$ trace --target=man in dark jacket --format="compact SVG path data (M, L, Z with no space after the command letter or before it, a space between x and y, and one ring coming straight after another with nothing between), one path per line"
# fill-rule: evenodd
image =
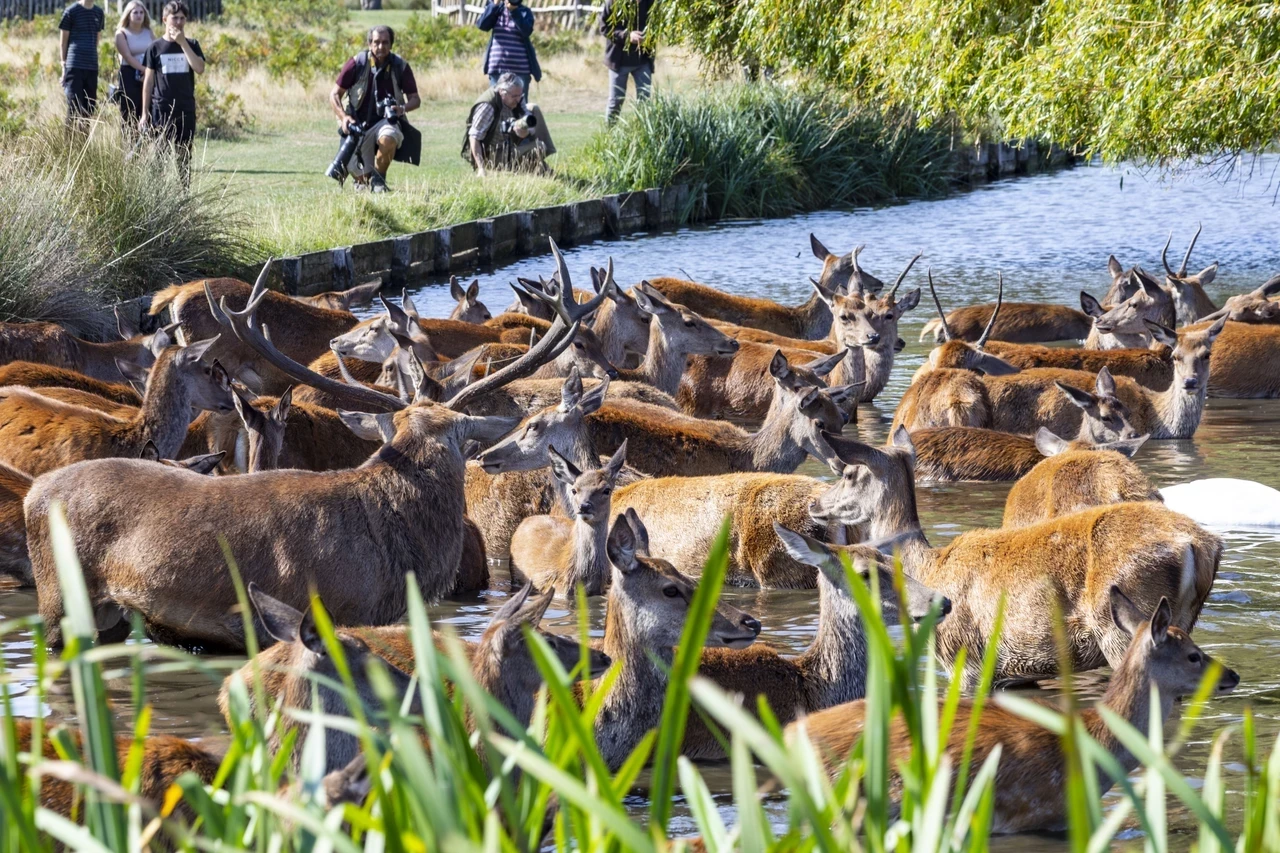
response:
M406 60L391 52L395 34L389 26L375 26L368 33L368 49L355 56L344 65L331 92L330 103L339 122L340 133L345 136L356 122L367 128L359 148L346 166L348 172L356 178L358 190L366 183L375 192L387 192L386 175L392 160L418 165L420 157L421 134L408 123L405 114L418 108L421 102L413 72ZM380 115L377 104L387 98L395 100L396 122Z
M496 85L500 74L513 72L520 80L527 99L532 80L540 81L542 75L534 47L530 39L534 26L534 13L520 0L491 0L476 22L478 29L492 33L484 58L484 71L488 76L491 87Z
M634 78L637 100L645 100L650 96L654 66L654 53L651 46L643 46L652 0L638 0L638 13L633 21L614 8L614 0L605 0L600 15L600 31L606 39L605 62L610 71L610 94L607 109L607 121L614 121L624 104L629 76Z
M523 104L524 91L519 77L511 72L505 72L498 77L494 86L476 100L469 113L461 151L462 157L470 163L480 177L484 177L490 169L528 171L541 174L546 172L545 158L556 150L539 107L535 104Z

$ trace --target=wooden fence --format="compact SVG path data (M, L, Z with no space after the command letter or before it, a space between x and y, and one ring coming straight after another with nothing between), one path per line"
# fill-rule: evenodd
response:
M36 16L60 14L73 0L0 0L0 19L19 18L30 19ZM222 0L185 0L193 18L198 19L220 15L222 10ZM106 12L108 33L114 28L113 14L117 19L123 7L129 0L104 0L103 7ZM142 0L154 20L159 20L161 11L166 0Z
M601 5L592 5L574 0L525 0L525 5L532 9L539 24L548 24L561 28L581 29L593 26L601 9ZM452 2L448 0L432 0L432 14L450 16L458 25L472 25L485 9L485 3L468 3L463 0Z

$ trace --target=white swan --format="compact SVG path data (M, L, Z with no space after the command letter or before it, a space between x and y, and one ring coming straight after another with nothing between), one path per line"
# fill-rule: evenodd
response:
M1280 491L1255 481L1226 478L1211 478L1166 487L1160 490L1166 504L1170 509L1188 516L1202 525L1221 528L1244 527L1280 527Z

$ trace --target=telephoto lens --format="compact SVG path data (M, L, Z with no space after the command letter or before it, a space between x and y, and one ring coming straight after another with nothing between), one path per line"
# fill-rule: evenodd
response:
M364 128L358 123L352 123L346 136L341 136L341 142L337 153L333 161L325 172L326 176L343 183L348 174L346 165L357 151L363 136Z

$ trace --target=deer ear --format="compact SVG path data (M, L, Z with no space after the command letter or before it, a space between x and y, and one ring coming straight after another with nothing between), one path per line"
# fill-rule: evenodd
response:
M842 349L833 355L822 357L809 362L803 366L818 377L827 377L840 363L847 356L848 349Z
M208 339L194 342L181 348L176 360L178 364L182 366L194 364L204 357L218 341L221 335Z
M134 362L118 358L114 358L115 364L124 379L131 383L145 384L147 380L148 370Z
M1095 397L1090 393L1065 384L1059 381L1055 381L1055 386L1062 391L1069 401L1081 409L1087 409L1095 405L1097 401Z
M996 356L986 353L976 353L976 357L973 361L974 368L987 376L1004 376L1016 374L1020 372L1019 368Z
M1155 342L1172 347L1176 347L1177 343L1177 336L1175 331L1159 323L1148 319L1144 319L1144 324Z
M1100 396L1114 397L1116 393L1116 384L1108 366L1104 365L1098 373L1095 388L1096 393Z
M293 386L289 386L284 393L278 400L272 411L272 417L278 423L285 423L292 404L292 396Z
M1131 637L1137 636L1147 622L1144 616L1118 586L1113 585L1110 589L1110 602L1112 618L1115 625Z
M357 412L350 412L339 410L338 414L343 423L360 438L369 441L377 441L385 444L391 441L395 434L394 413L380 413L376 414Z
M625 515L617 515L609 532L606 544L606 553L612 565L625 575L637 570L639 564L636 558L637 550L637 543Z
M1101 305L1096 298L1081 290L1080 295L1080 302L1083 312L1090 317L1095 318L1102 316L1105 312Z
M299 629L303 620L303 613L266 593L254 582L250 582L248 589L249 597L259 625L270 637L279 642L290 643L299 638Z
M1168 631L1171 625L1172 619L1171 607L1167 598L1162 597L1150 620L1151 639L1153 646L1158 647L1168 639Z
M815 234L811 233L810 235L811 248L815 258L821 261L825 261L831 254L822 242L817 238Z
M827 545L808 535L788 529L775 520L773 528L784 548L792 559L803 564L817 567L830 577L829 572L833 570L842 572L839 562ZM843 586L842 580L836 585Z
M1132 458L1148 439L1151 435L1148 433L1135 438L1125 439L1121 439L1096 445L1094 449L1103 450L1111 450L1120 453L1128 458Z
M174 464L198 474L205 475L212 473L219 466L227 451L220 451L216 453L195 456L180 460Z
M787 359L780 349L777 349L771 359L769 366L769 371L772 377L779 380L784 379L791 374L790 366Z
M583 415L588 415L598 410L604 403L608 390L610 379L606 376L604 379L600 380L598 384L589 391L584 393L581 398L579 405Z
M327 650L315 622L313 610L309 607L304 614L298 629L298 639L309 651L320 656L327 656Z
M474 302L478 299L479 291L479 280L475 279L468 287L465 296L468 301Z
M1224 315L1210 326L1206 331L1207 337L1207 343L1211 345L1221 333L1224 329L1228 319L1228 315Z
M161 457L157 446L153 440L148 439L139 455L139 459L154 462L159 462Z
M892 439L893 446L910 452L914 455L915 451L915 447L910 436L910 434L905 425L899 425L893 434Z
M525 604L534 589L533 584L527 583L512 594L494 613L490 621L490 625L513 618Z
M1038 451L1045 457L1051 457L1066 451L1069 447L1069 443L1046 428L1042 426L1037 431L1035 435L1035 445Z
M548 456L553 474L557 480L568 485L572 485L582 472L553 447L548 447Z
M462 302L465 298L465 293L461 287L457 276L450 276L450 297L456 302Z
M904 312L909 311L917 307L921 297L921 288L916 288L907 293L902 299L897 301L896 306L900 312Z
M1113 280L1123 275L1124 271L1122 266L1114 255L1110 255L1108 259L1108 271Z
M643 556L650 556L650 543L647 529L634 508L628 507L625 513L625 518L635 540L637 553Z
M140 330L137 325L125 316L122 312L120 306L116 306L113 310L117 325L117 330L121 338L127 340L134 338L140 334Z
M1202 286L1212 283L1216 278L1219 263L1215 261L1214 263L1200 271L1195 277Z
M606 474L611 482L616 481L618 476L626 462L627 446L628 442L625 438L618 449L604 467Z
M570 368L561 390L561 402L559 408L560 412L568 412L578 404L583 394L583 385L579 369L575 362Z

